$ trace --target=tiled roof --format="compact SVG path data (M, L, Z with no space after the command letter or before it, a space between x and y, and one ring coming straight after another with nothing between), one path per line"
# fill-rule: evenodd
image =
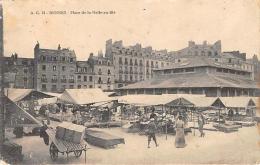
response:
M251 80L234 77L230 77L224 76L214 75L207 73L187 73L185 74L180 74L163 76L159 78L154 78L149 80L138 82L118 89L134 89L155 88L188 88L193 87L197 88L202 87L200 88L207 87L218 87L249 88L257 88L257 83Z

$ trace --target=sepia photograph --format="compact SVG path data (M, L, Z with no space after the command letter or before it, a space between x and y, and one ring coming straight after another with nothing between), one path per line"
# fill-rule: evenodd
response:
M260 43L260 0L254 0L119 0L0 0L0 164L7 165L11 164L26 165L68 164L122 165L149 164L153 165L162 164L260 164Z

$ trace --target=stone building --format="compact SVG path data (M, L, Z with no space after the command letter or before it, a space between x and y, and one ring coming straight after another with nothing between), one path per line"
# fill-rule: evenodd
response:
M169 67L166 67L159 69L154 70L155 77L149 80L144 81L129 85L118 89L121 95L130 94L174 94L178 93L183 94L204 94L207 96L243 96L241 95L250 96L255 96L257 91L257 84L254 80L252 71L249 71L242 68L233 67L221 62L217 62L211 58L203 57L195 57L193 58L188 58L180 62L173 64Z
M251 59L247 59L248 63L254 64L253 65L254 75L254 79L259 82L260 78L260 61L258 59L257 55L254 55Z
M35 66L34 73L35 75L34 88L41 91L45 91L60 92L64 91L64 89L69 88L75 88L75 84L76 84L75 80L76 64L76 56L74 51L65 48L61 49L60 44L56 50L52 49L44 49L40 48L40 44L38 43L37 43L34 49L34 56Z
M95 74L94 78L93 83L94 81L93 87L96 88L100 88L104 90L105 91L109 91L114 90L115 80L115 76L114 67L112 61L108 58L103 56L102 52L100 51L97 56L95 56L91 53L88 59L88 62L93 71L94 76Z
M35 82L34 75L34 59L32 58L21 58L15 53L16 54L12 54L11 57L4 57L4 72L7 73L8 76L13 74L15 76L14 83L10 84L9 83L9 87L20 88L32 89L34 86L34 80Z
M181 57L194 56L201 56L216 57L220 56L222 52L221 49L221 40L217 41L213 44L208 44L207 41L204 41L203 44L197 44L193 41L189 41L188 46L188 47L181 49L181 50L169 52L172 56L179 58Z
M75 88L79 88L77 89L84 88L94 88L94 77L95 75L93 69L89 63L88 61L77 61L76 64L76 70L75 75L76 81Z
M113 42L111 39L106 41L106 50L105 57L110 59L114 65L115 83L115 87L117 88L133 83L140 81L149 79L153 77L153 73L152 70L156 68L160 68L165 66L169 66L171 63L170 57L167 53L167 50L157 51L153 50L152 47L147 47L143 48L140 43L133 46L127 46L129 47L123 46L123 41L117 41Z

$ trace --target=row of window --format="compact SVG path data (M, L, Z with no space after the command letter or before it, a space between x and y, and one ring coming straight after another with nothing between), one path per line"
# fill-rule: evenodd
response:
M125 58L124 63L126 65L138 65L138 61L136 58L133 62L133 59L130 59L128 64L128 58ZM152 61L150 62L148 59L146 62L146 66L149 67L149 66L153 67L157 67L158 69L159 65L158 61L154 61L156 62ZM119 57L119 64L123 64L123 62L122 57ZM139 65L142 66L143 66L143 60L139 60ZM165 66L165 63L163 62L161 62L161 67L164 67ZM168 62L166 65L168 66L169 64Z
M45 62L49 61L47 62L51 61L55 62L59 61L66 62L70 62L70 63L74 62L74 59L70 57L66 57L62 56L63 57L53 56L47 56L47 57L43 55L40 57L41 62L42 61Z
M193 51L195 52L189 51L188 50L188 55L192 55L199 56L197 55L205 56L207 53L207 56L214 56L212 55L218 56L218 52L217 51L213 52L209 51L205 52L206 51L199 51L201 52L197 51Z
M123 79L123 75L120 74L119 77L119 81L140 81L143 80L143 76L141 75L139 76L139 80L138 80L138 76L137 75L133 76L132 75L128 76L129 75L124 75L124 80ZM129 80L128 78L129 76Z
M237 71L229 69L219 68L217 68L216 71L218 72L225 73L229 73L239 75L245 75L249 76L250 74L251 73L241 71Z
M100 75L102 75L102 71L101 68L99 68L98 73ZM110 69L108 69L107 74L110 75L111 75L111 73Z
M77 85L77 87L78 89L83 88L93 88L93 85ZM74 89L74 85L70 85L68 86L64 85L62 86L63 90L66 89ZM52 91L57 91L57 85L52 85L51 88ZM45 91L47 90L47 85L46 84L42 84L42 90Z
M176 68L178 69L168 70L164 70L163 73L166 74L178 73L187 72L193 72L196 70L193 68Z

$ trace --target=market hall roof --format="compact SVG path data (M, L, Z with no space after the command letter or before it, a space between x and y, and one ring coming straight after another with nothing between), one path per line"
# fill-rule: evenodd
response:
M244 70L239 67L235 67L231 65L226 64L221 62L215 61L215 58L201 57L194 57L192 58L187 58L183 59L179 62L178 63L174 63L170 66L167 66L162 68L154 69L155 71L166 70L181 68L201 67L204 67L208 66L218 68L222 68L236 70L238 71L251 72L249 71Z
M257 83L251 80L236 77L220 75L215 75L208 73L187 73L183 74L175 74L164 76L159 77L161 78L154 78L132 84L117 89L138 89L169 88L196 88L215 87L220 87L241 88L247 88L256 89L257 87Z
M94 89L66 89L63 93L59 98L62 102L73 104L84 105L96 103L103 102L107 102L115 100L115 99L112 98L107 96L101 89L97 88L92 88Z

